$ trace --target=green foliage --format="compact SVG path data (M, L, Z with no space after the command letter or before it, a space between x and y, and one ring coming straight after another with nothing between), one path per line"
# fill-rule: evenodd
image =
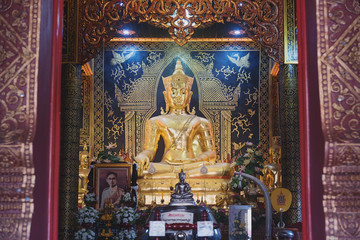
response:
M225 210L221 208L213 207L212 206L211 210L215 219L218 222L216 223L227 225L228 223L228 215L227 215Z
M260 151L258 146L250 142L246 142L246 150L240 149L238 153L237 152L237 157L235 161L230 166L235 168L235 172L230 182L230 186L233 191L239 191L247 188L248 184L248 179L242 178L240 173L246 173L255 176L264 176L262 171L264 167L264 162L263 155Z
M149 208L143 209L142 210L138 209L137 212L139 214L139 218L137 218L136 223L136 225L143 226L144 226L147 220L150 215L151 211L151 210L150 206Z
M120 162L120 158L117 156L115 151L113 149L117 146L110 144L107 146L106 146L104 150L99 152L98 155L94 160L99 163L116 163Z

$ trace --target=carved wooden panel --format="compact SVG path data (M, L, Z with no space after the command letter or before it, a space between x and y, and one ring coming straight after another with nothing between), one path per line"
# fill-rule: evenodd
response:
M32 144L35 130L36 110L37 105L36 98L39 51L40 1L36 0L22 1L5 0L0 2L0 177L0 239L28 239L33 211L33 189L35 181L33 161Z
M283 10L283 0L220 0L216 1L200 0L156 0L152 1L130 0L81 0L79 6L78 14L79 14L78 40L73 42L65 39L64 45L67 49L71 49L69 45L78 43L78 54L77 59L67 59L68 62L78 62L83 64L92 59L97 51L115 35L116 31L126 22L130 21L147 22L161 28L168 29L169 35L176 42L181 46L188 42L197 27L203 27L213 23L236 22L245 30L250 37L264 47L265 50L270 57L279 62L283 62L284 35ZM67 25L72 24L74 23L67 20ZM70 36L72 34L68 33L66 35ZM72 18L69 14L68 19Z
M325 158L323 181L325 193L323 202L326 221L326 231L327 239L360 239L360 136L360 19L360 5L358 0L317 0L317 14L318 30L317 34L318 44L318 62L322 117L322 123L326 141Z

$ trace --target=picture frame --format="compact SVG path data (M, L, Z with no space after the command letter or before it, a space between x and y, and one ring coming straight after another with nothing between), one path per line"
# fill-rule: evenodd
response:
M250 240L251 238L252 240L252 224L251 226L252 218L252 214L251 205L230 205L229 208L229 240L245 239L246 233Z
M96 204L96 209L103 209L106 202L111 202L116 208L118 203L120 205L120 199L123 192L130 189L132 168L132 164L128 163L102 163L94 165L94 184L97 203Z

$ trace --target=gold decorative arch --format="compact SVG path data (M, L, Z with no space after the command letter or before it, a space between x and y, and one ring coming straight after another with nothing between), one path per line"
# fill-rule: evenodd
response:
M123 24L131 21L146 22L160 28L164 28L168 30L170 37L181 46L187 43L191 38L196 28L206 27L214 23L234 22L240 25L254 41L260 43L271 58L278 62L283 62L284 35L283 12L283 4L281 0L154 0L150 1L146 0L82 0L79 5L78 11L78 34L77 39L78 47L72 48L78 52L67 59L66 52L64 62L75 62L83 64L91 59L97 51L114 36L116 32ZM69 5L66 18L72 18L70 1L65 1L65 5ZM70 48L69 44L75 44L69 36L65 45ZM73 10L78 8L74 5Z

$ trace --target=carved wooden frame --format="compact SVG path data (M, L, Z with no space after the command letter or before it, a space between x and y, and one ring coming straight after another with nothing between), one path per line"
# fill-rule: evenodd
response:
M77 42L78 46L76 59L71 60L67 58L67 61L83 64L93 58L95 53L115 36L116 31L125 23L130 21L147 22L158 27L167 28L172 39L180 45L184 44L190 40L195 28L217 22L234 22L240 25L252 39L262 45L269 56L278 62L283 62L284 56L283 50L284 48L284 23L283 2L280 0L221 0L217 1L203 0L160 0L152 1L150 6L147 1L135 0L113 0L109 1L101 0L81 0L78 9L79 18L78 37ZM184 23L179 25L179 21Z

